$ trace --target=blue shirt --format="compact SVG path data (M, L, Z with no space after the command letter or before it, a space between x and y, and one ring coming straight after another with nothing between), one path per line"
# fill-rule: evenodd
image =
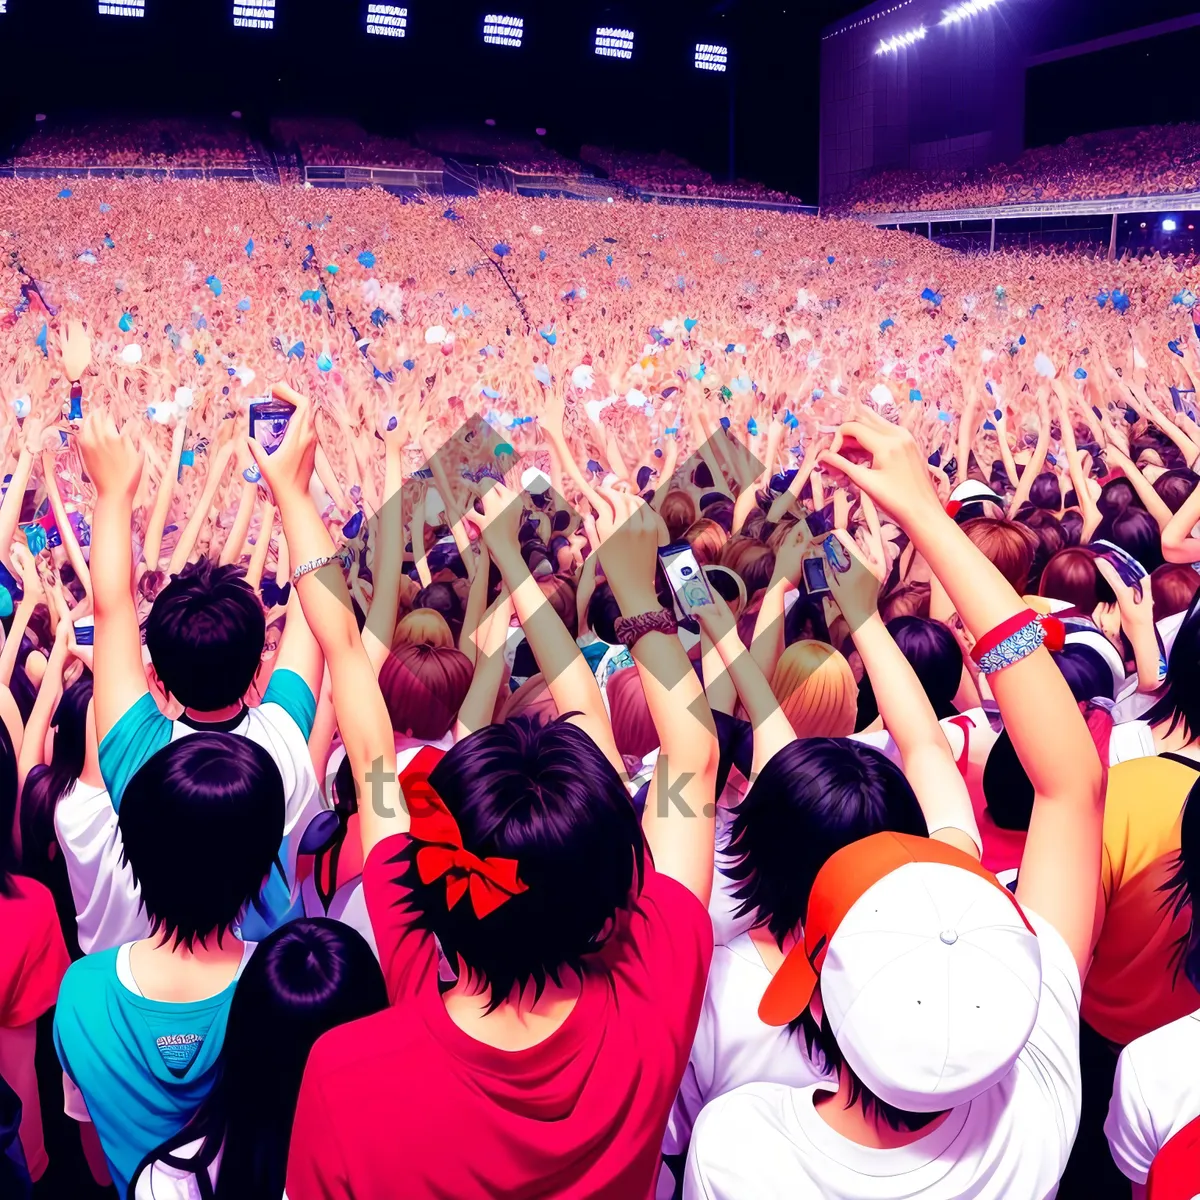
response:
M55 1046L62 1068L82 1094L99 1137L118 1196L125 1198L131 1176L143 1158L183 1127L212 1088L236 980L214 997L189 1003L167 1003L143 997L118 976L118 957L127 965L127 946L90 955L70 965L61 985L53 1028Z

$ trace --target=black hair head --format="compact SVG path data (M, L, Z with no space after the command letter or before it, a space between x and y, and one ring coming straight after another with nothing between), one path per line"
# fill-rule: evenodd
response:
M611 645L619 644L615 629L615 622L621 615L620 607L616 600L608 582L597 584L588 602L587 617L589 628L603 641Z
M1049 511L1056 512L1063 506L1062 495L1060 488L1059 478L1055 473L1043 471L1034 479L1030 488L1029 497L1030 503L1036 508Z
M1157 522L1145 509L1131 506L1120 511L1104 517L1096 531L1095 538L1113 543L1137 559L1149 573L1164 562L1161 546L1161 534Z
M124 855L140 888L142 901L155 933L189 947L215 933L220 940L252 903L258 907L260 891L272 868L283 871L277 857L284 833L285 797L280 771L266 749L250 739L227 733L196 733L176 740L154 754L131 778L120 801L119 820Z
M464 847L479 856L514 859L524 890L481 919L468 895L449 908L445 878L423 885L414 865L421 843L413 841L400 857L419 926L435 934L451 963L458 959L471 982L490 991L490 1010L531 984L539 996L549 979L558 984L566 972L581 974L584 960L601 946L603 933L628 909L641 889L645 846L637 816L620 778L589 736L563 717L542 725L532 718L518 717L483 728L455 745L430 773L429 783L459 826Z
M1061 651L1052 652L1052 656L1068 683L1076 701L1081 703L1100 698L1111 701L1115 699L1113 674L1107 663L1098 651L1087 645L1074 643L1066 645Z
M325 918L305 918L288 923L261 940L238 981L229 1011L216 1084L186 1127L142 1161L130 1185L131 1197L139 1174L152 1162L164 1160L185 1170L205 1169L218 1150L223 1154L214 1200L283 1195L290 1135L305 1064L318 1037L334 1028L383 1010L387 1005L386 985L379 964L362 936L344 923ZM171 1150L202 1139L201 1163L194 1158L176 1160Z
M221 566L206 558L184 568L157 595L145 624L145 639L156 674L165 690L186 707L202 712L216 711L241 701L259 669L265 638L265 615L260 601L246 580L243 568L233 565Z
M939 720L956 715L957 711L953 703L961 682L963 667L962 651L949 628L942 622L916 616L896 617L887 623L887 629L914 670ZM878 716L878 705L869 677L864 675L860 683L858 712L856 728L862 730Z
M436 611L445 619L453 634L456 642L461 630L464 613L463 606L458 594L449 582L437 582L422 589L417 593L412 605L412 609L427 608Z
M1156 493L1173 513L1178 511L1200 481L1200 477L1194 471L1187 468L1177 468L1164 471L1154 482L1153 486Z
M856 840L886 830L926 837L928 829L916 797L902 772L882 752L852 739L818 737L793 740L770 759L734 812L728 851L737 861L721 869L734 882L739 916L754 916L757 926L765 926L778 943L805 921L810 890L819 871L833 853Z
M991 748L984 769L982 783L986 807L998 827L1008 830L1027 830L1031 818L1035 791L1007 732L1003 731Z
M54 823L55 810L60 800L78 781L83 771L87 751L88 712L93 692L92 676L86 675L65 690L55 710L52 722L55 732L51 762L34 766L27 776L22 793L20 812L22 855L25 864L38 869L27 872L40 878L56 838Z

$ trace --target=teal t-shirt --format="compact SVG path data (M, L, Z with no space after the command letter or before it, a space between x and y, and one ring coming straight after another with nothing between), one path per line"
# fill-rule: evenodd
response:
M125 1197L131 1177L142 1159L185 1125L212 1088L236 981L215 996L191 1003L167 1003L148 999L131 990L118 976L117 962L121 947L90 955L70 965L60 989L53 1029L55 1046L63 1070L81 1092L101 1142L118 1196Z

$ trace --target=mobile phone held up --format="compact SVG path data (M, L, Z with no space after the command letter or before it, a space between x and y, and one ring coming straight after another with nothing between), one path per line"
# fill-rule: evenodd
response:
M269 396L250 401L249 407L249 436L260 445L268 455L274 453L285 437L289 421L295 410L293 406Z
M1140 562L1121 547L1102 539L1095 539L1090 544L1090 548L1103 558L1112 564L1124 584L1129 587L1134 587L1147 577L1148 573Z
M714 598L709 584L695 557L690 545L686 541L662 547L658 553L674 597L679 615L686 617L714 604Z

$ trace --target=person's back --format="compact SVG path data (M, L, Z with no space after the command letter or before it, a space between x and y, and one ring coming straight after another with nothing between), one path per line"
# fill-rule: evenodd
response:
M179 1129L211 1089L236 981L254 946L233 936L231 929L259 899L264 879L276 868L285 810L282 780L268 753L254 742L227 734L199 734L171 743L153 755L124 788L119 818L123 848L153 927L149 938L85 957L72 965L64 979L54 1024L55 1045L64 1071L68 1115L94 1124L120 1196L143 1156Z
M621 781L588 737L560 721L541 730L512 722L480 731L450 751L419 788L439 752L420 753L401 782L412 811L413 837L391 837L370 855L363 871L364 889L392 1001L390 1010L326 1034L313 1049L298 1107L287 1186L291 1200L327 1195L332 1162L346 1197L387 1200L403 1178L405 1196L621 1198L649 1195L658 1161L658 1140L690 1049L711 951L711 927L705 909L685 887L653 870ZM515 1031L503 1013L488 1031L487 995L526 994L544 987L558 997L546 1014ZM435 935L460 970L458 1004L439 993ZM460 891L439 869L447 854L476 871ZM474 851L441 850L442 842L472 844ZM444 827L433 838L421 812Z

